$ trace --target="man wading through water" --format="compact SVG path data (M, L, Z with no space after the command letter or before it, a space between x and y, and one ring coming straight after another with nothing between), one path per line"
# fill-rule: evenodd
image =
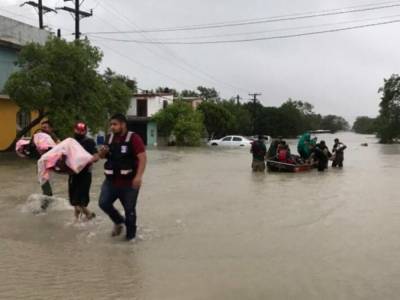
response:
M135 240L137 227L136 224L136 205L140 187L141 187L147 159L144 144L139 135L128 131L127 126L127 120L125 116L121 114L116 114L110 120L110 127L111 133L106 140L106 145L101 148L99 153L100 157L108 159L104 165L104 170L106 178L102 186L99 202L100 207L110 218L114 224L114 228L112 232L112 237L119 236L122 232L124 223L126 228L126 241ZM113 204L118 198L121 202L125 212L125 218L117 211Z
M265 171L265 160L267 153L264 136L260 135L259 135L257 140L252 143L250 152L251 152L253 157L252 166L252 170L255 172L261 172Z
M89 203L90 199L90 190L92 179L92 165L88 164L80 173L71 175L69 176L68 187L70 204L74 206L75 212L75 217L77 222L82 214L84 214L88 220L94 219L95 215L93 212L89 211L87 207ZM84 122L79 122L75 125L74 132L74 137L87 152L93 156L92 163L96 162L99 158L97 153L96 144L94 140L87 137L87 126Z

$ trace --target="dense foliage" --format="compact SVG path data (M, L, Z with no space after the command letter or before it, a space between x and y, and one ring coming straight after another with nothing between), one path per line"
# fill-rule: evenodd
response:
M48 118L52 121L57 129L57 134L63 137L70 133L76 120L84 120L94 132L103 127L109 114L116 112L124 112L129 108L131 95L136 89L136 82L126 77L116 74L108 69L103 75L97 71L103 55L98 48L91 46L88 40L68 42L57 38L51 38L43 45L32 43L27 45L20 51L17 62L18 70L10 76L5 86L5 91L23 111L35 111L39 113L37 118L19 132L17 139L26 133L43 119Z
M388 79L384 79L384 86L379 90L382 94L380 105L380 113L377 119L376 124L377 133L379 138L382 143L391 143L399 139L400 135L400 79L399 75L395 74Z
M376 118L372 118L365 116L359 116L361 117L357 117L357 118L353 125L353 131L360 134L371 134L376 133L377 128L376 127Z

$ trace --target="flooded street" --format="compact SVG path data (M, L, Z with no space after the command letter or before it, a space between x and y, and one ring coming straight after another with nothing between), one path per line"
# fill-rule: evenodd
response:
M92 223L73 224L73 212L67 201L66 177L58 176L53 185L57 200L45 214L32 214L38 204L36 198L29 195L40 192L33 161L0 156L0 299L266 299L398 299L400 292L400 145L379 145L373 137L344 133L339 136L348 147L345 156L345 168L341 170L330 169L322 174L315 171L299 174L252 174L250 167L251 158L247 150L199 149L161 149L149 151L149 163L138 204L139 240L134 245L110 237L111 222L97 206L99 188L103 178L101 164L96 167L90 207L94 209L98 217ZM331 149L335 135L323 136ZM360 147L363 142L369 143L369 147Z

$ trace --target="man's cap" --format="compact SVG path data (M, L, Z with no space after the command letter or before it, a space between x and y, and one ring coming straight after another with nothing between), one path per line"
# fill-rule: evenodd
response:
M74 129L81 134L85 134L87 131L87 125L83 122L77 122L75 125Z

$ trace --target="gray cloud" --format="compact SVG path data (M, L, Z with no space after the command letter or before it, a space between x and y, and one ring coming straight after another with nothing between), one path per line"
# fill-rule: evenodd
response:
M265 105L278 105L290 97L312 102L318 112L339 114L351 119L358 115L376 115L378 111L379 96L377 92L384 79L400 69L400 61L396 58L400 42L396 37L399 24L378 27L299 38L232 44L210 45L181 45L167 46L147 45L99 40L92 40L105 52L103 67L108 66L117 71L136 78L142 88L154 88L158 86L168 86L184 89L194 88L199 85L215 86L225 98L238 94L247 99L247 91L254 91L263 93L261 99ZM118 0L86 0L83 9L95 8L94 17L82 20L82 32L127 30L141 28L169 27L281 15L369 4L374 1L363 0L323 1L310 0L298 1L268 1L254 0L250 1L226 0L181 1L175 0L158 1ZM400 8L390 8L385 10L319 18L308 20L255 25L246 27L192 32L179 32L146 34L145 38L153 39L280 29L290 27L315 25L381 17L400 14ZM73 19L67 13L46 16L46 22L53 28L64 27L63 34L72 40ZM4 9L27 16L31 19L14 16L24 22L36 23L33 8L10 6L21 1L6 0ZM143 39L143 35L116 35L112 37L127 39ZM43 0L48 6L65 5L61 0ZM202 72L210 73L215 80L205 76ZM12 16L6 12L0 11L4 15ZM194 66L190 67L180 59ZM264 34L275 35L283 32ZM313 29L302 29L307 32Z

